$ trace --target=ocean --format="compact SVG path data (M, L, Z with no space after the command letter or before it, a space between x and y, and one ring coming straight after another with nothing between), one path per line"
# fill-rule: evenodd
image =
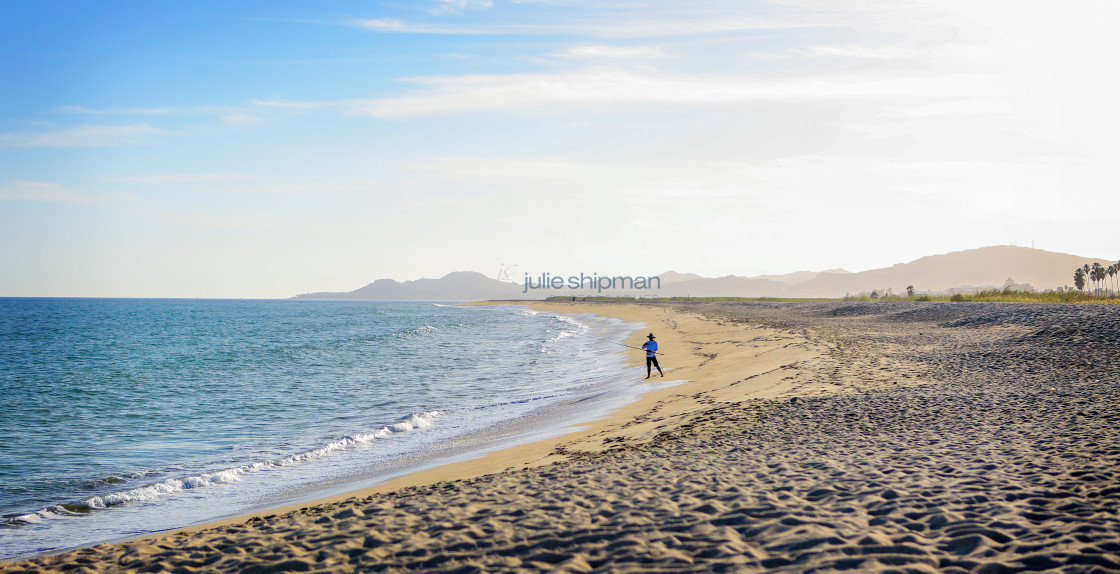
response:
M565 316L512 306L454 306L435 303L245 300L0 299L0 559L12 559L130 538L356 490L438 464L472 458L489 451L558 434L637 398L644 370L624 367L619 343L640 325L586 315Z

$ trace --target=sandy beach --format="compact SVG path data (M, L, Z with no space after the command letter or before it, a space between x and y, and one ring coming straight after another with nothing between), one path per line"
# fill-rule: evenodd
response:
M647 329L657 334L667 379L683 383L647 392L640 400L567 435L396 479L367 491L143 539L0 565L0 572L338 572L371 571L477 572L520 571L560 572L697 571L765 572L894 571L925 572L1120 572L1120 306L975 303L761 303L627 304L534 302L533 307L565 313L592 313L646 324L623 343L639 346ZM642 353L620 347L636 365Z

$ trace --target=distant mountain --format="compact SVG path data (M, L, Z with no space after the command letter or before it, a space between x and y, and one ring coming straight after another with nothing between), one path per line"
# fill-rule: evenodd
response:
M832 269L821 272L801 271L778 275L762 275L752 277L755 279L766 279L779 282L788 285L794 285L807 282L815 278L822 273L838 273L845 274L850 272L843 269Z
M297 299L399 300L458 301L508 299L538 299L553 296L568 297L607 296L672 297L840 297L849 294L892 291L904 295L907 286L913 285L917 293L942 293L955 290L967 291L988 288L1000 288L1011 278L1019 289L1029 285L1037 290L1052 289L1071 284L1074 268L1096 261L1106 265L1114 261L1106 258L1090 258L1023 247L994 246L925 257L885 268L853 273L838 268L819 272L802 271L781 275L766 275L751 277L730 275L717 278L705 278L695 274L670 271L660 274L660 289L594 289L572 290L565 284L558 288L536 288L526 291L523 284L499 281L476 272L453 272L439 279L422 279L400 282L390 279L380 279L355 291L300 294ZM532 277L539 285L542 278Z
M918 293L989 288L1001 288L1008 278L1020 285L1029 284L1037 290L1052 289L1072 284L1073 269L1086 263L1097 261L1108 264L1109 259L1083 257L1031 248L1011 246L993 246L924 257L908 263L900 263L891 267L855 273L821 273L814 279L791 287L786 294L796 297L834 297L876 290L881 293L889 288L896 293L904 293L907 286L912 285Z
M774 280L730 275L717 278L702 278L663 285L658 294L648 293L644 296L679 297L719 297L723 296L754 297L773 296L781 293L787 288L785 284Z
M656 276L660 278L662 286L672 283L699 279L703 279L702 276L692 273L679 273L672 271L668 271Z
M294 299L331 300L406 300L461 301L503 299L514 299L522 296L522 286L493 279L476 272L452 272L439 279L429 279L425 278L402 282L391 279L380 279L354 291L346 292L323 292L298 295Z

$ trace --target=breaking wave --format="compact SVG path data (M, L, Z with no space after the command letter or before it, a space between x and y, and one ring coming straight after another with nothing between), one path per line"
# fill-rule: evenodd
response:
M8 517L4 524L10 527L38 523L48 519L71 517L130 503L155 500L181 492L210 486L230 484L241 481L241 475L289 466L321 458L336 452L367 444L393 435L430 427L435 419L444 414L440 410L412 414L382 427L375 432L350 435L315 449L278 459L269 460L185 477L171 478L159 482L101 495L92 496L79 501L54 505L31 513Z

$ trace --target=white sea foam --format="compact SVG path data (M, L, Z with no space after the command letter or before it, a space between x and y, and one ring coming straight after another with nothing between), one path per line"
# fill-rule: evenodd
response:
M405 419L383 427L380 432L396 433L401 432L408 432L417 429L430 427L434 419L442 414L438 411L429 411L418 414L414 414Z
M301 463L327 456L335 452L365 444L397 434L430 427L433 421L444 413L435 410L412 414L393 423L384 426L376 432L351 435L330 443L322 447L276 460L270 460L186 477L166 479L160 482L85 499L76 506L92 509L103 509L128 503L154 500L187 490L239 482L242 475ZM18 522L29 523L80 513L67 512L64 507L56 506L14 518Z
M5 521L6 524L16 526L39 523L48 517L43 515L49 513L48 508L34 513L30 513L10 518Z
M591 328L585 324L568 316L558 315L549 317L562 323L566 323L569 328L553 329L548 329L544 332L550 336L540 345L539 352L548 354L551 350L550 344L559 342L570 337L586 334L585 333Z
M182 478L173 478L149 485L109 494L87 498L84 503L93 509L102 509L125 503L152 500L186 490L221 484L227 484L239 481L239 475L256 470L254 465L250 465Z

